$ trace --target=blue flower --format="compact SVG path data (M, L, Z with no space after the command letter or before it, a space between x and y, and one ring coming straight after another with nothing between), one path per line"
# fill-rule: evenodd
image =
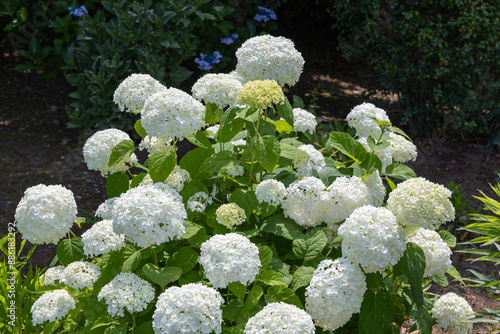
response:
M196 60L194 60L199 66L197 67L201 70L202 70L206 71L211 69L213 64L215 64L219 63L222 56L218 51L214 51L212 55L207 56L206 54L200 52L200 56L194 59Z
M76 17L80 17L84 15L84 14L88 14L88 12L85 6L84 7L83 5L78 8L69 7L68 9L71 15Z
M254 18L256 21L261 22L267 22L272 19L273 20L277 20L277 17L274 11L261 6L258 6L258 11Z
M239 37L239 35L235 33L228 37L222 38L221 37L220 43L228 45L233 44Z

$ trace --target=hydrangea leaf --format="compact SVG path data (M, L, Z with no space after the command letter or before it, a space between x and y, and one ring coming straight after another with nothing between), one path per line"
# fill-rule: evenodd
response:
M232 152L225 151L221 151L207 157L204 162L198 160L197 163L202 164L198 170L197 174L191 174L192 176L197 178L202 179L215 173L227 166L239 164L239 160L237 160L236 154Z
M438 233L443 241L451 248L457 247L456 246L456 237L452 234L449 232L445 230L440 230Z
M123 140L113 147L108 163L108 168L116 166L121 164L128 160L134 151L135 149L134 142L131 140Z
M184 201L187 201L190 197L199 192L209 193L207 188L203 182L197 179L192 179L187 183L185 183L183 189L178 193L182 196Z
M244 299L246 294L246 288L241 282L237 281L238 282L233 282L228 285L229 290L230 290L242 303Z
M219 122L217 115L220 112L215 112L219 110L220 110L216 104L210 103L206 103L205 114L205 123L209 125Z
M288 218L286 218L281 214L270 218L266 221L265 225L262 226L262 230L285 238L291 240L293 240L302 237L302 231L300 227L292 220Z
M59 260L63 266L66 266L73 262L78 261L85 260L87 256L84 253L84 244L80 238L73 238L69 239L65 239L59 242L56 251Z
M262 136L261 140L262 140L264 148L263 154L260 156L256 156L262 166L271 173L275 167L278 162L281 153L281 149L280 144L278 140L275 136ZM255 136L252 140L255 138L260 138Z
M187 220L184 222L185 232L182 238L184 239L188 239L192 237L198 233L198 231L202 229L204 227L201 225Z
M299 298L294 291L284 286L276 285L270 287L267 291L265 298L267 303L276 302L284 302L298 307L303 310L304 308Z
M130 184L130 188L134 188L138 186L144 178L146 175L146 173L142 172L133 176L132 182L131 180Z
M156 151L150 155L149 162L149 172L152 179L154 183L159 182L164 182L173 170L177 163L177 156L174 147L168 147L163 149Z
M262 287L258 285L254 285L252 289L247 296L243 307L240 311L235 318L236 323L238 324L242 324L246 323L249 317L249 312L256 306L263 294L263 289Z
M417 306L423 306L423 293L421 283L425 270L426 264L425 255L422 249L415 243L409 242L407 246L406 250L403 255L399 261L396 265L401 272L407 277L411 285L411 291L413 299Z
M294 254L301 259L310 260L314 259L323 249L326 245L328 241L326 234L322 228L316 228L303 235L299 238L294 240L292 244L292 249Z
M386 333L394 318L395 308L391 300L391 294L385 291L381 291L376 293L372 290L368 290L364 296L359 316L360 325L366 333L381 334Z
M259 280L266 284L271 286L276 285L280 285L287 286L287 285L283 278L276 272L271 270L267 270L262 273Z
M110 198L117 197L129 190L129 179L127 175L125 174L119 173L115 173L110 175L109 175L107 179L106 180L106 190L108 198Z
M135 251L131 256L126 259L123 263L121 271L124 272L134 272L140 263L142 258L141 252L137 251Z
M188 272L198 263L200 256L196 251L189 247L182 247L169 258L167 263L169 267L177 267L181 269L183 274Z
M182 273L182 269L178 267L165 267L161 268L153 264L149 263L144 265L142 269L143 273L155 283L159 285L163 290L166 285L172 282L176 281L181 277Z
M432 327L434 323L432 316L430 315L428 310L427 310L423 307L417 307L419 308L414 308L410 313L410 317L414 319L416 323L416 326L419 331L419 333L424 334L431 334L432 332Z
M273 252L271 248L267 246L263 245L258 245L259 251L259 258L261 262L261 265L260 272L262 272L266 270L271 262L273 256Z
M241 132L244 126L245 122L244 120L240 118L236 118L231 122L226 125L220 127L214 137L217 142L222 143L226 143L232 140L237 134Z
M142 126L141 120L140 119L136 121L134 125L134 128L136 131L141 137L141 138L145 138L147 135L146 131L145 130Z
M183 169L187 170L192 178L204 179L205 178L212 174L208 172L199 173L200 167L204 165L204 161L214 153L214 148L195 148L185 154L179 162L179 166Z
M222 306L222 315L223 319L230 320L228 321L232 322L234 318L241 309L243 306L240 301L239 299L232 299L230 302L225 305Z
M279 121L274 121L273 123L275 126L277 131L281 134L287 132L291 132L293 129L293 127L284 120L277 120Z
M386 167L386 175L397 179L404 180L417 177L416 173L409 167L405 165L395 162Z
M186 136L186 139L191 143L196 146L201 147L211 148L213 146L212 145L207 137L207 133L204 131L199 131L194 135Z
M244 210L248 220L253 211L259 204L254 191L246 190L241 188L234 191L231 195L229 202L236 204Z
M286 96L285 96L283 102L276 105L280 117L281 117L289 124L293 126L293 119L294 121L293 114L293 109L291 105Z
M292 165L295 162L297 162L302 159L308 159L309 157L306 152L303 151L289 144L285 143L281 142L280 143L280 157L279 164L282 166Z
M295 272L292 277L292 282L291 280L290 288L295 291L300 288L306 286L308 286L313 276L313 274L315 270L313 267L301 266Z
M431 276L432 281L433 281L442 287L447 287L449 283L447 278L446 275L440 274L435 274Z

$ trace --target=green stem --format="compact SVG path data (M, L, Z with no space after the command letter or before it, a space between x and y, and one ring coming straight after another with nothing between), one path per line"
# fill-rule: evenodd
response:
M154 262L156 266L158 266L158 262L156 254L156 248L151 248L151 252L153 259Z

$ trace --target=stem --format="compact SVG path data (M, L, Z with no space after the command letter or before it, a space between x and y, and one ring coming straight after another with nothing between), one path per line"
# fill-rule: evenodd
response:
M156 266L158 266L158 262L156 254L156 248L151 248L151 252L153 259L154 262Z

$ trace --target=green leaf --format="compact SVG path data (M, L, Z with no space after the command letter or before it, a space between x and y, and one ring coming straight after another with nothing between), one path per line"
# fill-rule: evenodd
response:
M173 86L176 86L183 81L189 78L193 73L193 72L181 66L176 66L170 73L169 83Z
M184 221L185 232L183 236L181 237L184 239L188 239L194 236L198 233L198 231L202 229L204 227L201 225L187 220Z
M445 230L440 230L438 233L443 241L451 248L457 247L456 246L456 237L452 234L449 232Z
M291 105L286 96L284 96L284 100L283 102L276 105L280 117L281 117L289 124L293 126L293 120L294 122L293 113L293 109Z
M174 147L167 147L160 150L154 152L150 155L149 160L149 173L154 183L159 182L164 182L168 177L175 167L177 163L177 156Z
M85 260L87 257L84 253L84 244L80 238L73 238L71 239L65 239L59 242L56 251L57 256L62 265L66 266L73 262Z
M133 188L138 186L147 174L143 172L142 172L138 174L133 176L132 181L130 183L130 188Z
M300 288L309 285L314 273L315 269L314 267L300 266L295 272L292 277L292 282L291 280L290 288L295 291Z
M121 271L124 272L134 272L140 263L142 258L141 252L137 251L135 251L131 256L126 259L123 263Z
M331 132L329 136L329 143L335 148L339 150L339 151L353 160L358 164L360 164L366 158L368 153L361 143L360 143L353 138L347 133L341 132Z
M237 158L235 153L226 151L220 151L206 158L202 165L200 167L196 176L194 177L201 179L205 177L209 176L221 170L222 168L237 165L241 162Z
M266 301L267 303L274 302L284 302L288 304L294 305L304 310L304 308L299 298L294 291L284 286L276 285L271 287L267 290Z
M220 120L217 116L218 113L222 115L223 111L219 109L217 105L212 103L208 103L206 104L205 113L205 123L208 124L214 124L220 121ZM219 112L215 112L219 110L221 111Z
M292 160L288 163L290 164L293 162L297 162L303 159L308 159L309 157L306 152L303 151L291 145L281 142L280 145L280 157L284 158L288 160Z
M380 334L387 333L390 326L394 318L395 308L391 300L391 296L390 292L380 291L376 293L369 289L364 296L361 307L359 318L360 325L366 333Z
M145 130L142 125L141 121L140 119L136 121L134 125L134 128L136 131L141 137L141 138L145 138L147 135L146 131Z
M230 302L225 305L222 306L222 315L223 319L230 320L228 321L232 322L234 318L242 308L243 306L240 300L238 299L232 299Z
M196 251L189 247L182 247L168 259L168 266L181 268L183 274L188 272L198 263L200 256Z
M323 228L318 227L311 230L306 233L299 238L295 239L292 244L292 248L293 252L298 258L305 259L306 261L314 259L323 250L327 243L328 239L325 232Z
M391 126L387 129L390 131L401 135L405 137L410 141L412 141L410 137L402 130L394 126Z
M187 170L192 178L203 179L211 175L211 173L199 173L200 167L204 165L204 161L214 153L214 148L195 148L185 154L179 162L179 166L183 169Z
M236 111L236 115L240 118L253 123L257 122L261 114L261 109L249 108L244 108Z
M177 267L165 267L161 268L153 264L149 263L142 267L143 273L155 283L159 285L163 289L170 283L176 281L181 277L182 273L182 269Z
M237 282L233 282L228 285L229 290L230 290L242 303L244 299L246 294L246 288L243 284L238 281Z
M271 286L276 285L280 285L287 286L287 284L280 275L276 272L271 270L267 270L262 273L259 280L266 284Z
M249 317L249 312L256 306L263 294L263 290L261 286L257 285L254 285L252 289L249 293L245 301L245 303L243 307L240 311L235 318L237 324L238 323L239 324L246 323Z
M236 113L240 108L230 108L224 112L221 122L221 126L218 132L216 133L215 137L215 141L225 143L231 141L243 128L245 121L240 118L236 118Z
M305 106L304 102L303 101L299 96L295 95L293 95L293 107L296 108L304 108Z
M262 272L266 270L271 262L273 256L273 252L271 248L268 246L262 245L258 245L259 251L259 257L261 264L260 272Z
M269 218L266 222L261 228L262 230L285 238L289 240L293 240L299 238L303 235L301 227L296 224L292 219L286 218L281 214L276 216Z
M271 122L275 125L276 129L280 134L293 131L293 127L284 120L279 120L277 121L276 121Z
M443 287L447 287L449 283L447 278L446 275L440 274L435 274L431 276L432 281L433 281L439 285Z
M425 255L422 249L415 243L409 242L405 251L402 257L397 264L398 268L408 279L411 285L411 291L415 302L419 307L423 305L423 293L421 283L425 270L426 264Z
M129 190L129 177L125 174L119 173L115 173L108 176L106 180L106 190L108 198L112 198L117 197Z
M281 151L280 144L278 140L275 136L264 136L260 137L253 137L251 141L251 146L254 139L258 140L259 138L263 144L263 152L260 152L260 155L257 155L257 158L262 166L271 173L275 167L279 159Z
M232 193L229 199L229 203L235 203L244 210L248 220L249 219L253 211L258 205L259 203L255 195L254 191L247 190L240 188Z
M206 132L202 131L198 131L195 135L191 135L186 137L192 144L197 146L199 147L203 147L210 148L213 146L212 145L207 137L207 136Z
M116 166L121 164L128 160L134 151L135 149L134 142L131 140L124 140L114 146L111 153L108 163L108 168Z
M406 180L408 179L417 177L416 173L409 167L405 165L395 162L392 164L387 166L386 169L386 175L397 179Z
M432 327L434 324L433 318L432 317L427 310L423 307L417 307L419 308L414 308L410 313L410 317L414 319L416 323L419 334L431 334L432 332Z

